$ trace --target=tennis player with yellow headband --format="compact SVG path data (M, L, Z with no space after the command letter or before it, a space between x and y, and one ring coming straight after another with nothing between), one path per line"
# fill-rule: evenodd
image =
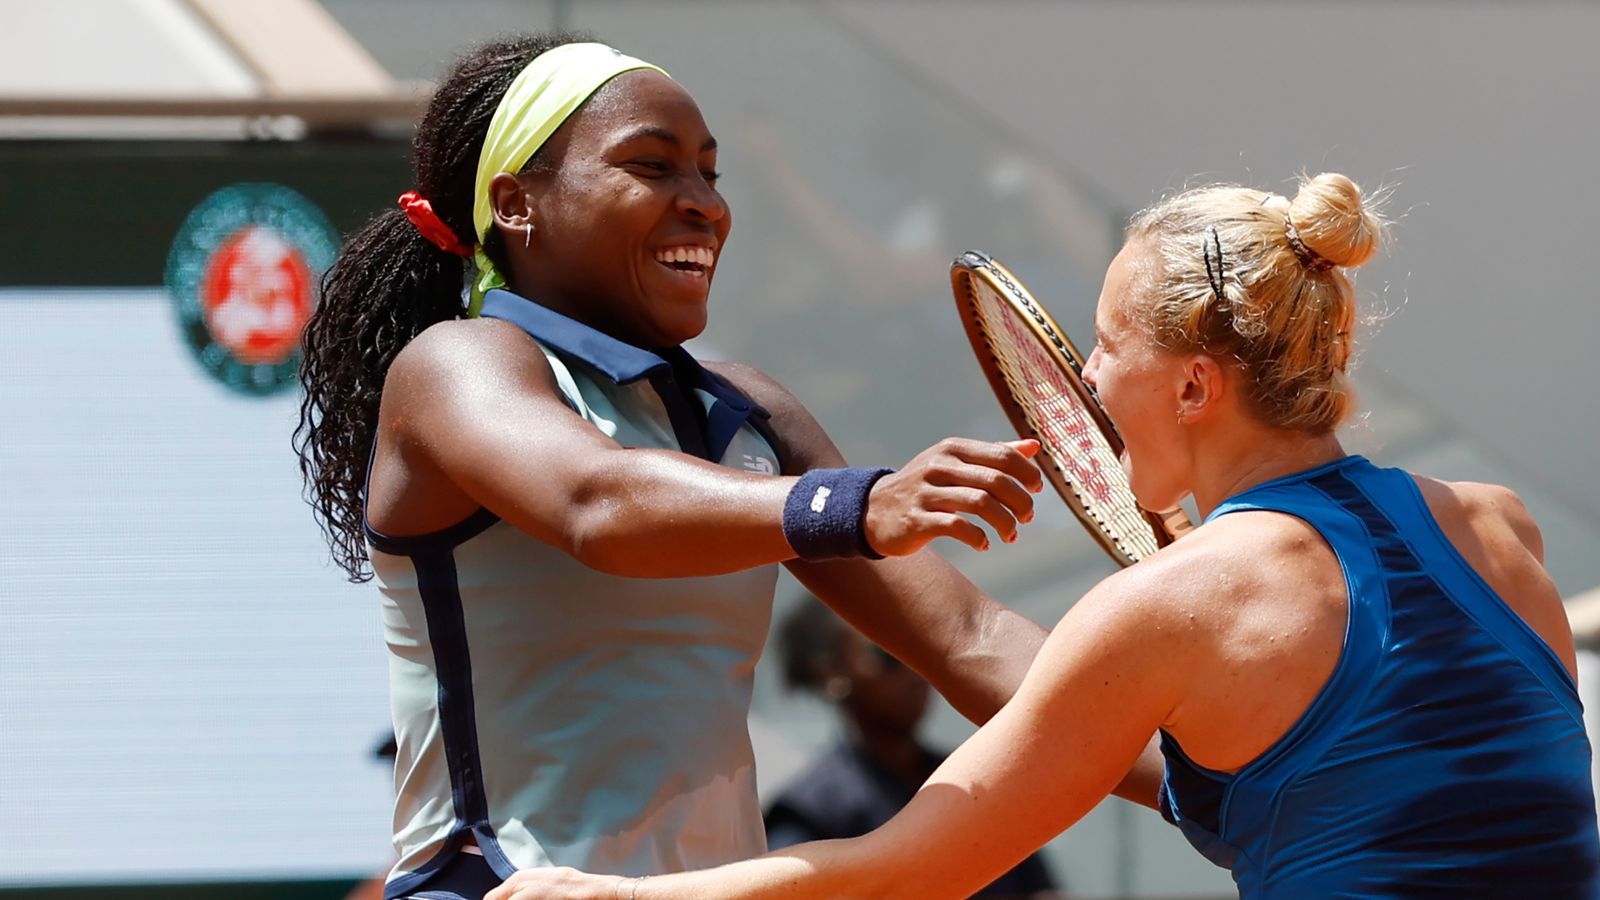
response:
M695 361L680 345L706 328L709 287L730 231L729 209L715 187L716 144L691 96L659 69L602 45L555 37L496 42L465 54L435 94L415 137L416 188L352 237L326 279L323 298L305 333L304 407L297 439L309 496L338 563L357 581L376 576L381 590L397 745L396 865L385 896L479 897L519 868L559 865L630 876L705 867L756 855L765 848L747 722L752 672L767 634L778 563L870 638L919 671L970 719L984 721L1014 692L1045 633L989 598L924 546L942 535L985 549L990 529L1007 542L1030 517L1042 476L1028 460L1038 445L947 438L898 470L849 468L814 418L785 389L751 366Z

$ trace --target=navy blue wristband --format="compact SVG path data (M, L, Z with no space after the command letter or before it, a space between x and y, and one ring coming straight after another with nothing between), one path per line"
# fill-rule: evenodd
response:
M865 518L868 496L873 485L878 479L894 471L887 468L838 468L812 470L803 475L788 495L783 513L783 532L790 545L802 561L847 558L883 559L868 544L865 534Z

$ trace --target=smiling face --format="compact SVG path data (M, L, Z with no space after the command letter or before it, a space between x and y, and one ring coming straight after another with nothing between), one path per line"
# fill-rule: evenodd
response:
M530 238L516 225L499 224L513 269L512 286L519 293L614 336L643 347L674 346L699 334L706 326L708 290L731 224L728 207L716 188L716 145L695 102L676 82L650 69L621 74L603 87L553 135L539 154L539 166L518 176L533 231Z
M1106 410L1127 446L1121 460L1136 497L1145 508L1161 510L1176 506L1189 491L1185 432L1178 420L1184 394L1184 357L1161 350L1147 325L1137 314L1140 290L1148 289L1148 269L1155 259L1139 243L1129 243L1118 254L1109 267L1096 311L1096 343L1083 370L1084 381L1095 387Z

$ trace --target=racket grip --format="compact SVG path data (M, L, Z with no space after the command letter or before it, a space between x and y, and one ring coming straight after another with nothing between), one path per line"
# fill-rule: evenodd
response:
M1182 507L1174 507L1167 510L1156 512L1155 516L1160 519L1162 525L1174 540L1183 536L1195 527Z

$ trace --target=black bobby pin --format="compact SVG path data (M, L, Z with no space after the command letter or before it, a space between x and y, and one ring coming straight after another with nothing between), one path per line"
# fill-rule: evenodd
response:
M1203 243L1203 255L1210 285L1219 303L1226 304L1224 273L1222 251L1219 234L1216 227L1212 226L1208 231L1215 246L1216 263L1214 269L1212 262L1212 245Z

